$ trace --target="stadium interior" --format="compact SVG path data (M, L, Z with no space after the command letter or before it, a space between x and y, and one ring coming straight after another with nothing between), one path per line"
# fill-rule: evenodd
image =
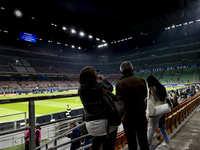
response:
M72 0L32 1L18 0L20 1L0 0L0 7L0 105L0 110L4 111L5 105L27 102L26 107L26 112L22 111L14 111L15 114L22 113L22 119L2 121L1 119L12 114L5 111L4 116L0 115L0 149L24 149L24 134L26 123L32 124L34 128L36 123L42 128L43 142L41 149L56 148L66 142L62 135L70 131L69 126L70 122L75 122L78 124L82 119L82 109L81 105L76 105L72 110L71 118L66 116L66 111L61 110L49 113L40 114L34 111L31 102L36 101L40 94L51 94L41 96L49 96L48 100L61 97L51 95L62 93L64 98L68 98L72 96L77 100L77 90L79 87L79 76L81 69L88 65L100 70L107 80L112 83L114 87L121 77L119 70L120 64L124 61L129 61L133 64L134 70L134 75L145 79L150 75L154 75L165 87L185 88L189 86L194 86L199 88L200 76L200 0L190 0L146 1L142 0L138 1L117 1L113 2L109 1L99 0L92 1L88 0ZM195 111L199 108L200 100L198 91L195 96L180 102L178 107L165 116L167 133L172 136L177 128L184 126L183 122L193 115ZM121 126L117 136L115 150L126 150L128 145L124 131ZM158 130L156 130L157 137L153 140L157 145L150 150L155 150L163 139ZM61 148L69 150L70 142ZM24 98L15 96L25 96L29 94L29 99ZM74 91L72 95L65 94L69 91ZM35 122L30 120L29 117L34 117ZM63 103L68 104L67 99ZM13 142L14 139L19 142Z

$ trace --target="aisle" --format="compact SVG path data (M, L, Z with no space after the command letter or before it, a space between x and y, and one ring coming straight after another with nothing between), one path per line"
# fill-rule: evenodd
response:
M185 123L182 127L171 139L171 145L174 150L200 150L200 107L198 107L191 118ZM158 150L169 150L161 144L155 149Z

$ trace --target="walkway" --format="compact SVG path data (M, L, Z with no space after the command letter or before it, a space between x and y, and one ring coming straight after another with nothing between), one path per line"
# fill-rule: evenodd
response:
M194 112L187 122L181 127L175 135L171 135L171 145L174 150L200 150L200 106L197 108L196 108ZM155 149L158 150L169 150L161 144Z
M172 133L169 134L169 137L171 141L171 145L173 150L200 150L200 105L186 118L185 119L182 123L178 125L176 129L174 129ZM153 147L149 150L170 150L161 144L163 144L163 141L157 140L156 134L155 133L152 143ZM128 145L127 145L123 148L119 150L128 150ZM137 149L140 150L140 148Z

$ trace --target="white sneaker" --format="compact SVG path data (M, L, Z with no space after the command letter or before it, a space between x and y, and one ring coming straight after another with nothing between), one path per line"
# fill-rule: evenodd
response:
M171 145L167 143L164 142L163 145L164 146L168 148L168 149L172 149Z

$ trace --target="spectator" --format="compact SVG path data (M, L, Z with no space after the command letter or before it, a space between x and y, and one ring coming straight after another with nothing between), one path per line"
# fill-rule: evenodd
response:
M40 146L41 134L41 128L40 127L36 127L35 133L36 147L39 147ZM39 149L41 148L37 149L37 150L41 150Z
M25 150L29 150L29 129L27 129L25 133ZM26 127L29 127L29 124L27 124Z
M145 113L146 109L146 104L145 99L147 96L147 89L145 80L139 77L134 76L133 72L134 70L133 66L132 66L131 62L127 61L124 61L120 66L120 72L123 76L120 80L116 85L116 94L119 98L125 102L125 110L126 114L123 123L124 130L127 138L127 141L129 150L137 150L137 146L138 148L136 137L137 137L139 143L140 149L141 150L149 150L149 147L147 141L147 121Z
M147 104L148 104L150 100L155 106L158 106L166 103L167 99L169 99L167 92L165 88L154 76L150 75L151 76L148 76L146 80L148 84L149 90L149 92ZM149 147L150 146L151 148L152 140L157 124L159 123L160 117L163 122L163 117L162 119L161 117L165 114L160 114L162 115L153 116L149 116L148 130L147 134ZM161 132L165 137L165 141L164 146L171 148L170 144L168 143L170 142L167 134L166 133L165 124L162 122L159 126L159 129Z
M101 73L100 76L100 83L97 82L97 74L94 68L90 66L87 66L81 70L80 75L80 86L78 91L79 95L84 107L84 119L86 122L86 128L90 135L94 137L92 143L92 150L99 150L102 143L102 145L104 150L114 150L115 148L115 144L117 132L117 127L115 126L110 126L108 123L107 119L109 115L108 111L105 106L106 106L106 102L103 99L103 94L102 87L107 90L112 92L113 88L112 84L107 81Z
M180 92L181 101L183 101L187 96L187 92L183 90Z
M189 86L186 90L187 94L189 94L190 89Z
M69 133L71 134L67 134L64 136L71 138L71 140L81 136L81 133L79 129L77 128L78 129L74 129L74 130ZM75 150L79 148L80 148L81 142L80 144L80 140L77 141L72 143L71 144L70 150ZM76 127L75 123L70 123L70 129L74 128L75 127Z
M194 96L194 92L193 91L189 91L189 95L190 97Z
M179 98L176 96L175 96L171 98L171 101L173 105L173 108L177 107L179 104L177 99Z
M184 99L187 99L188 94L186 93L188 92L184 91Z

